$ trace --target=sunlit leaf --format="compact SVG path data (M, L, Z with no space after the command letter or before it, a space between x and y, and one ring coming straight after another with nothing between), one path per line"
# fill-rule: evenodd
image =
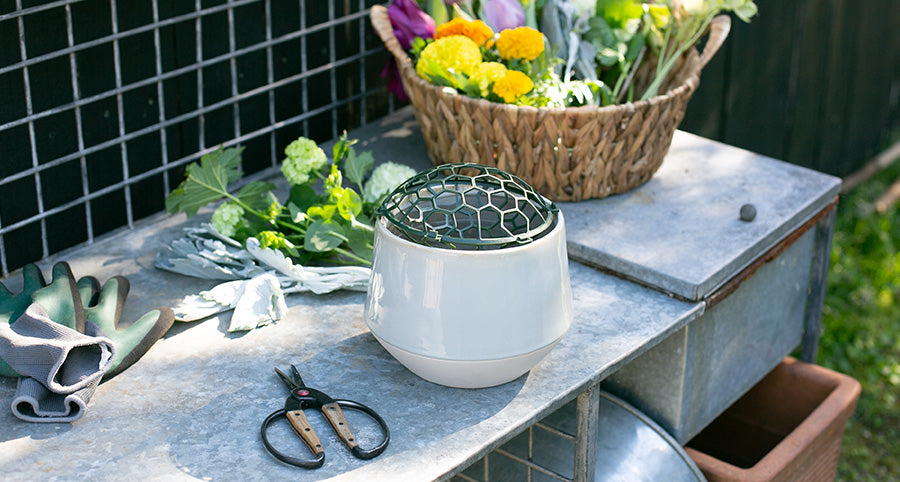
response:
M337 208L339 213L344 219L349 220L360 213L362 211L363 203L361 197L352 189L348 188L344 188L337 200Z
M183 212L189 217L193 216L200 208L218 200L227 194L227 186L241 177L240 164L243 147L224 149L220 146L217 150L202 156L200 163L190 164L186 169L186 179L174 190L168 196L165 203L167 211L171 213Z
M358 186L362 189L364 178L374 164L374 158L370 150L357 155L353 149L351 148L346 162L344 166L344 171L348 180Z
M372 259L373 254L374 234L372 230L355 227L349 231L347 244L353 253L361 257L367 259Z
M330 251L338 247L346 239L340 226L334 223L319 220L313 223L307 228L303 246L306 251L317 252L325 252Z
M268 182L254 181L246 185L238 191L235 195L239 200L246 203L252 207L257 208L264 208L273 201L268 198L270 191L274 189L274 185Z

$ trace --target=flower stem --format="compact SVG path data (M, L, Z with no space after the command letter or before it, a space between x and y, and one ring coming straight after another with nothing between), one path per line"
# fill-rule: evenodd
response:
M247 212L264 220L271 220L265 214L254 209L250 206L233 195L226 192L224 195ZM281 226L305 235L305 230L296 225L276 219L272 221Z
M332 250L344 256L364 264L367 266L371 266L372 262L353 253L340 247L337 247Z
M703 19L700 28L693 32L688 40L679 44L673 55L663 62L663 55L659 56L662 67L661 71L658 67L657 73L653 81L641 98L641 100L646 100L656 95L663 82L671 69L679 58L690 48L699 41L700 37L705 33L714 16L710 15Z

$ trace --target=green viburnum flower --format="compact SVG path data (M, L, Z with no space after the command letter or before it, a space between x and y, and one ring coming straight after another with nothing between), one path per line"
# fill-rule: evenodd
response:
M293 247L293 244L288 241L281 233L274 231L262 231L256 235L256 239L260 242L260 246L264 248L271 248L275 249L282 248Z
M311 173L320 169L325 165L327 158L323 150L313 141L304 137L300 137L287 146L284 151L287 158L283 161L281 169L283 175L291 185L299 185L307 183L309 181Z
M366 202L372 203L377 201L408 179L416 174L416 171L407 166L391 162L387 162L375 168L370 178L365 184L363 195Z
M272 202L266 210L266 215L267 219L272 220L276 220L281 213L284 207L277 202Z
M211 224L215 230L224 236L231 237L235 235L237 227L242 223L243 219L244 209L240 206L232 202L225 202L215 209L211 219Z

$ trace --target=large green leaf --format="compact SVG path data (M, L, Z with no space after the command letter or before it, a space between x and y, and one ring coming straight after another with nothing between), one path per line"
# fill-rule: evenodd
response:
M365 259L371 260L373 256L374 232L371 230L358 227L354 227L349 230L347 244L353 253Z
M344 171L348 180L360 187L362 190L365 176L374 164L374 158L370 150L357 155L354 149L349 149L349 156L344 166Z
M227 185L241 177L240 164L243 147L224 149L220 146L217 150L202 156L200 163L195 163L188 166L186 170L186 178L167 198L165 203L167 211L171 213L183 212L189 217L193 216L200 208L218 200L227 194Z
M349 221L355 216L361 213L363 205L362 199L353 189L347 188L343 188L336 201L337 208L339 213L344 219Z
M304 241L304 250L314 252L326 252L338 247L346 239L340 226L334 223L319 220L313 223L307 228Z
M301 185L296 185L291 188L288 200L289 206L292 202L298 210L305 212L310 207L319 202L319 196L309 184L299 184Z
M249 205L255 209L265 209L270 202L267 197L275 187L272 183L258 181L254 181L249 183L239 190L235 195L239 200Z

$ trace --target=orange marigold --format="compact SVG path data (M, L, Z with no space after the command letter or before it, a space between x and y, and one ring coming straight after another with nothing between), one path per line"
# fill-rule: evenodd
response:
M508 70L503 77L495 82L492 89L494 93L501 97L506 103L514 103L520 96L529 92L533 89L534 85L531 79L525 74L519 71L513 70Z
M507 29L502 31L496 42L496 46L500 57L507 60L514 59L533 60L539 56L544 50L544 46L543 35L537 30L527 27L519 27L514 29Z
M457 17L450 21L438 26L435 31L434 39L455 35L462 35L468 37L474 41L477 45L482 46L487 41L493 38L494 33L488 25L481 20L469 21L461 17Z

